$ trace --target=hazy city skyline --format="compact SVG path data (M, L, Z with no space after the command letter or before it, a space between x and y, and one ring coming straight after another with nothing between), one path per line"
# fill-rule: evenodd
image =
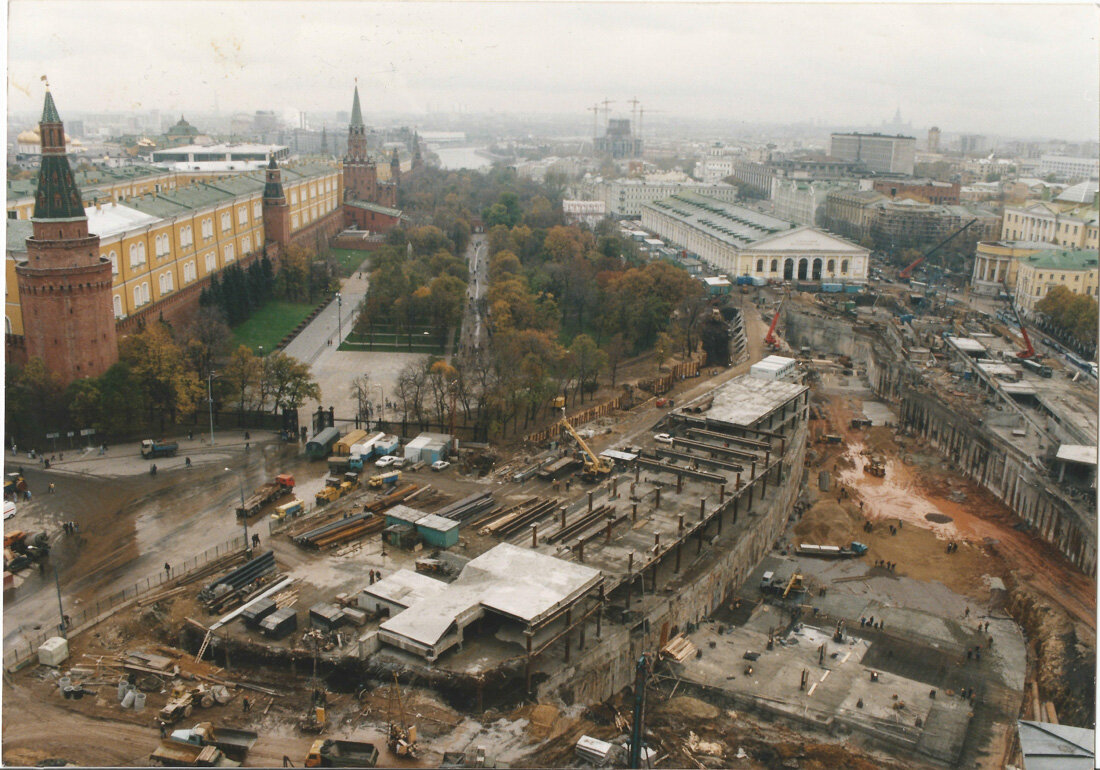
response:
M1087 140L1096 138L1098 77L1096 50L1097 8L1091 5L852 5L620 3L597 4L539 3L66 2L15 0L9 4L8 113L37 109L41 102L41 75L48 75L62 111L253 111L257 109L324 111L347 109L353 77L358 77L366 113L461 109L468 111L577 113L608 96L618 116L630 116L628 99L637 97L652 116L716 117L749 122L814 122L831 125L877 125L900 110L917 129L935 124L947 131Z

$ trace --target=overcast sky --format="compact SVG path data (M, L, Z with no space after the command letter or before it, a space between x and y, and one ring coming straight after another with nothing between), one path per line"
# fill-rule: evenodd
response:
M8 21L9 112L41 107L41 75L48 74L60 112L159 108L165 111L348 110L353 77L358 76L367 123L371 110L420 112L458 108L470 111L584 113L586 107L607 97L625 117L625 101L636 96L648 110L764 122L816 121L831 124L878 124L900 110L918 128L935 124L945 131L1090 140L1098 135L1098 9L1093 5L851 5L631 3L125 2L10 0Z

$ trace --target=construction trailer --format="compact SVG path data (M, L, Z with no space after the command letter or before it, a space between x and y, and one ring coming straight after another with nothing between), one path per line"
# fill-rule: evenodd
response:
M259 629L262 621L278 609L274 600L270 598L264 598L251 603L242 611L241 616L245 626L254 630Z
M323 602L315 605L310 608L308 615L311 627L323 631L333 631L343 625L345 620L343 610L332 603Z
M306 451L307 457L311 460L323 459L330 456L332 447L339 440L340 436L339 431L334 427L328 427L319 432L311 439L306 443Z

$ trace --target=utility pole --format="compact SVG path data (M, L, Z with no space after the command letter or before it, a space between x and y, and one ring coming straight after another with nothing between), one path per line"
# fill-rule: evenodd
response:
M249 540L249 535L247 523L247 515L241 516L244 533L244 545L246 553L251 554L251 548ZM244 511L245 502L243 482L243 475L238 474L239 490L240 494L241 510ZM230 468L226 467L223 469L228 472L232 472Z
M338 330L337 347L342 341L342 296L340 292L336 292L336 297L338 305Z
M212 381L214 374L213 369L208 374L208 399L210 428L210 442L212 447L214 444L214 424L212 410L213 401L212 396Z
M62 637L67 639L65 616L63 610L62 598L60 589L58 572L56 562L53 567L59 610L60 621L59 626L60 633Z

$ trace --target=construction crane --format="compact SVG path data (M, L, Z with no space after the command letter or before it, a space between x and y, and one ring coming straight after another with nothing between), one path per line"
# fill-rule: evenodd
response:
M395 757L416 757L417 732L416 725L407 725L405 710L396 672L394 672L392 685L389 692L388 709L388 717L389 725L387 743L388 749Z
M644 733L646 684L650 671L650 663L648 655L643 652L636 664L636 672L633 714L630 742L629 763L628 767L634 770L642 768L642 754Z
M913 270L959 235L961 234L978 220L974 218L939 242L917 259L898 273L898 278L904 280L909 279Z
M792 591L798 592L803 590L803 576L798 573L793 573L782 595L785 600Z
M1025 345L1025 349L1016 353L1017 357L1024 360L1032 359L1036 357L1037 353L1033 346L1028 333L1022 321L1011 295L1008 290L1007 282L1003 282L1004 290L1009 307L1012 311L1020 330Z
M779 349L780 345L778 339L775 335L775 330L778 324L783 302L781 301L777 307L767 333L764 338L764 342L773 350Z
M586 456L582 476L586 480L597 480L608 476L612 469L610 462L597 456L584 440L569 423L564 414L564 407L562 407L563 416L560 422L576 441Z

